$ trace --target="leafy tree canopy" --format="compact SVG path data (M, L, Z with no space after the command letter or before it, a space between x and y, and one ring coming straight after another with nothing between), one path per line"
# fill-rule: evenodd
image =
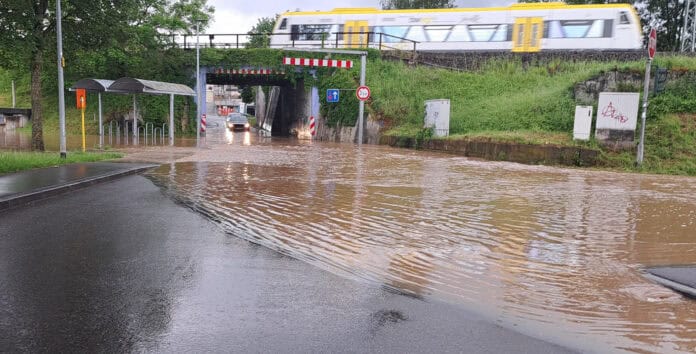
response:
M246 45L247 48L266 48L270 46L270 34L272 33L279 15L274 16L276 17L263 17L258 19L257 22L248 33L248 34L252 35L249 41Z

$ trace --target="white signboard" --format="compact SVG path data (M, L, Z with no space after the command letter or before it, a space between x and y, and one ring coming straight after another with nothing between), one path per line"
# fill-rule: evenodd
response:
M575 140L585 140L585 141L590 139L591 126L592 120L592 114L593 106L576 106L575 115L573 134Z
M639 93L626 93L605 92L600 93L597 114L596 129L623 130L635 131L637 124L637 117L639 106Z

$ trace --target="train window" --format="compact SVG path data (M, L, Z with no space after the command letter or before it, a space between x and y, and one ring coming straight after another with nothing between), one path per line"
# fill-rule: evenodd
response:
M605 20L603 37L608 38L614 37L613 36L613 20L609 19L610 20Z
M299 25L299 35L297 40L315 41L322 40L322 37L326 38L331 29L331 25L311 25Z
M407 26L382 26L382 32L387 35L383 37L383 41L392 43L401 42L403 37L405 37L406 33L410 27Z
M498 29L498 25L468 25L468 28L473 41L478 42L486 42L490 41L493 36Z
M339 25L330 25L330 29L327 31L326 40L331 41L335 41L337 36L336 33L340 31L339 29Z
M291 40L294 41L299 39L299 25L291 25Z
M508 28L509 26L505 24L501 25L498 25L497 31L495 33L491 39L491 41L498 42L507 41L508 39Z
M411 26L407 36L406 38L407 38L414 41L423 42L427 41L426 35L424 30L422 26Z
M468 31L467 27L464 25L456 25L452 30L448 38L447 37L447 41L457 42L464 41L471 41Z
M560 21L554 20L555 21L550 21L547 23L548 33L548 38L564 38L564 35L563 30L561 26Z
M425 30L427 34L429 41L434 42L444 42L453 26L425 26Z
M517 37L515 41L516 43L515 47L519 47L524 45L524 32L525 24L521 23L519 25L518 23Z
M565 20L560 22L563 30L564 38L585 38L591 26L594 21L590 20Z
M630 24L630 16L629 18L628 12L623 11L621 12L620 13L620 22L618 22L622 25L626 24Z
M539 27L539 23L533 23L531 27L530 46L530 47L535 48L539 47L538 46Z
M590 38L600 38L604 36L604 21L598 20L596 20L591 27L587 33L585 37Z
M280 24L279 29L279 30L283 30L287 29L287 18L283 18Z

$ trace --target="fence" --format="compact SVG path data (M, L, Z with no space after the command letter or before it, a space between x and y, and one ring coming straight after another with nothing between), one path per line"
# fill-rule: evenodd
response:
M371 48L386 51L408 52L415 58L417 46L420 42L384 33L372 31L368 32L326 32L270 34L261 33L241 34L202 34L198 36L200 48L240 49L254 47L283 48L291 47L306 48L333 48L360 49ZM165 37L170 45L186 49L196 49L196 35L190 35L170 34ZM277 44L272 43L272 37L281 37ZM310 39L298 39L299 35ZM209 39L201 42L200 38Z

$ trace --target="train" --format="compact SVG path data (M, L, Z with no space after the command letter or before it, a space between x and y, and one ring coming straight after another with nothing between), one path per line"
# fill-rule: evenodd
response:
M636 50L644 47L640 18L631 4L610 4L570 5L563 3L518 3L508 7L474 8L381 10L374 8L337 8L331 11L295 11L282 13L277 20L270 43L271 47L311 47L366 48L429 51L496 51L533 52L557 50Z

